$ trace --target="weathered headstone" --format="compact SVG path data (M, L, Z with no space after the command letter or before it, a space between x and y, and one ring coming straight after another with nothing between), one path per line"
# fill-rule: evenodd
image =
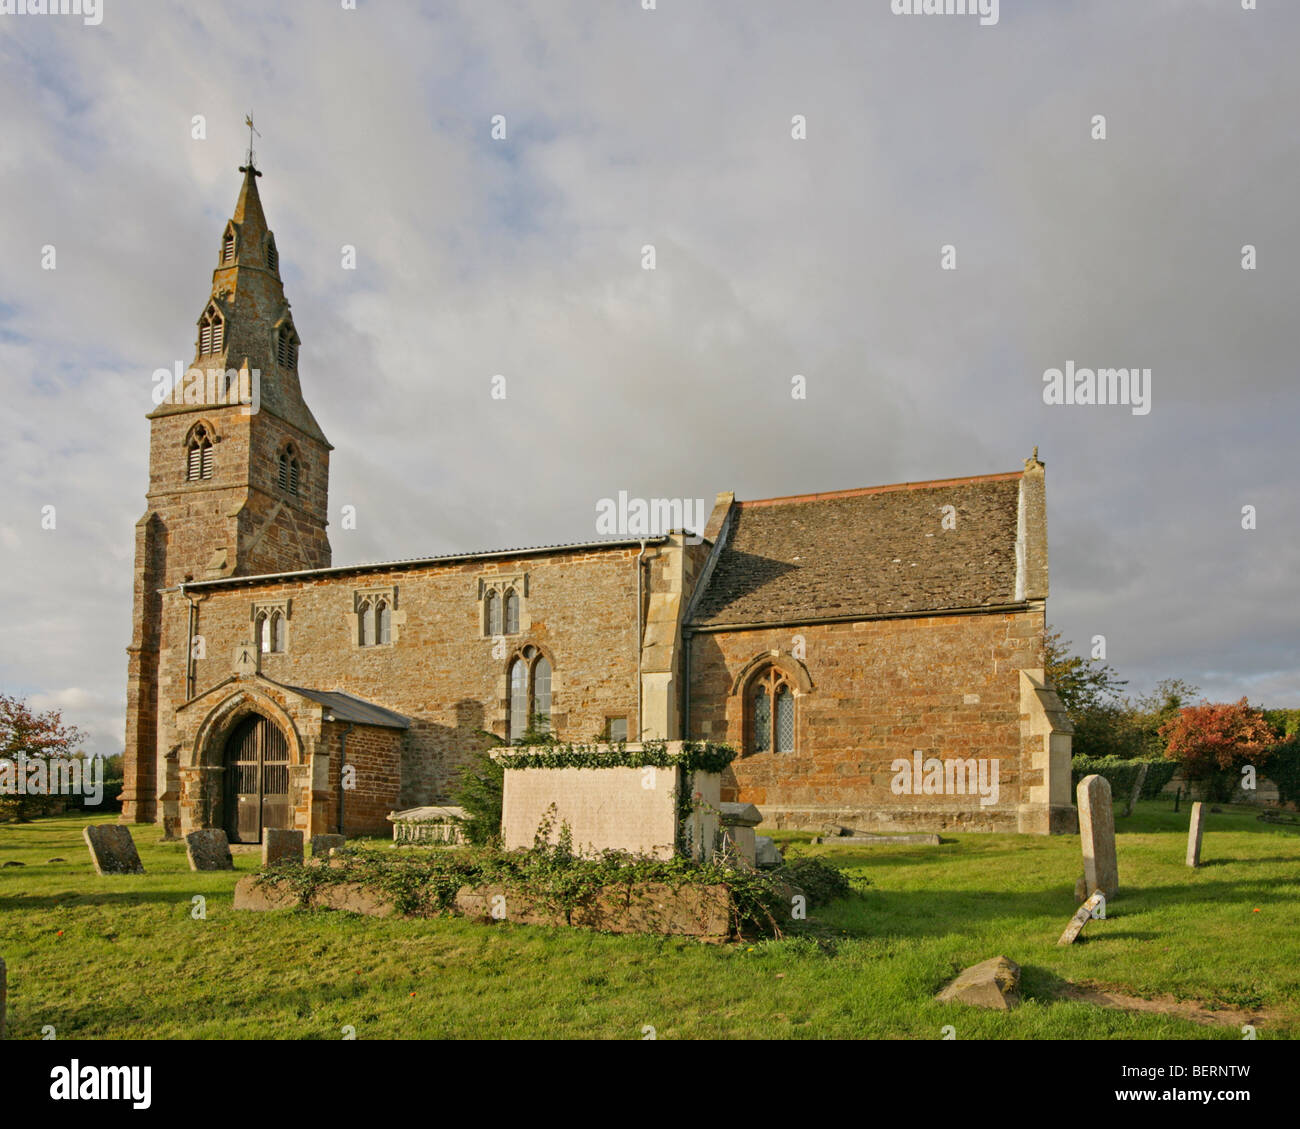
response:
M1149 762L1143 762L1140 766L1128 799L1124 813L1125 817L1130 817L1140 796L1150 767Z
M330 850L334 848L343 848L346 843L345 835L337 834L319 834L312 836L310 841L311 855L313 859L328 857Z
M303 832L299 830L263 828L262 865L267 866L283 858L287 858L301 863L303 859Z
M1077 789L1079 820L1085 875L1089 894L1101 890L1109 900L1118 894L1118 875L1114 825L1110 784L1105 777L1094 774L1082 778Z
M755 842L756 846L756 865L761 869L780 867L783 860L781 853L777 847L774 839L763 836L756 836Z
M187 859L192 870L199 871L233 870L233 861L225 831L221 829L201 829L192 832L185 836Z
M1200 860L1205 811L1204 803L1198 801L1192 804L1186 855L1186 865L1193 868L1199 866Z
M83 829L83 835L90 851L95 868L100 875L117 874L144 874L144 869L129 830L126 826L115 824L94 824Z
M972 1005L1008 1011L1019 1004L1018 986L1020 975L1020 967L1003 955L982 962L963 971L935 997L938 1002L960 1002Z
M1103 896L1098 893L1094 893L1081 905L1072 918L1058 941L1058 945L1070 945L1075 941L1095 910L1103 904Z

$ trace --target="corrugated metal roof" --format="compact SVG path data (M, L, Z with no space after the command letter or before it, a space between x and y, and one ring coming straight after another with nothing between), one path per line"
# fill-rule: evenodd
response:
M399 729L409 729L410 720L402 715L341 691L329 692L282 684L287 689L319 703L326 708L328 719Z

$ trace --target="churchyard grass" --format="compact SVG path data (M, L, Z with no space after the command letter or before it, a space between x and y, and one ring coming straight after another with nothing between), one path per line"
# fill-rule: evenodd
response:
M258 868L258 854L236 854L234 872L191 872L181 843L163 844L158 827L132 826L146 875L95 875L82 836L82 816L0 825L0 860L26 864L0 870L0 954L9 964L9 1037L35 1039L50 1025L57 1038L341 1039L353 1027L357 1038L646 1038L740 1038L939 1038L948 1024L959 1038L1242 1038L1239 1021L1203 1025L1174 1014L1110 1009L1057 997L1068 982L1137 996L1174 998L1259 1015L1258 1038L1300 1038L1300 832L1258 822L1241 809L1208 816L1201 868L1184 866L1188 814L1163 800L1141 803L1133 817L1117 819L1120 895L1073 947L1055 944L1074 909L1073 886L1082 869L1077 836L945 835L942 846L812 846L808 834L776 834L786 851L826 857L866 883L856 895L815 911L806 934L714 946L692 940L438 919L385 920L324 911L234 912L234 881ZM1024 1004L1009 1014L935 1003L931 998L958 970L997 954L1021 964ZM193 917L194 896L206 898L206 919Z

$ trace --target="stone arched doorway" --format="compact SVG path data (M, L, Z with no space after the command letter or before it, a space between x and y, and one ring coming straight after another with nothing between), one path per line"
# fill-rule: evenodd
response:
M289 744L283 731L268 718L259 714L252 714L241 721L227 739L223 752L225 791L223 807L225 829L231 842L244 843L260 843L263 828L292 828L292 814L289 799Z

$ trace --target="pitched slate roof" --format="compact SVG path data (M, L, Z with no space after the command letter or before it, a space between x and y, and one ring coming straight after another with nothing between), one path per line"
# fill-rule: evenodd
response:
M798 622L827 617L875 616L1003 605L1015 603L1017 516L1021 471L973 478L911 483L826 494L737 503L719 557L691 621L696 625ZM945 531L941 524L946 504L956 508L956 528Z
M285 688L323 705L334 720L399 729L410 728L410 720L402 715L342 691L330 692L286 685Z

